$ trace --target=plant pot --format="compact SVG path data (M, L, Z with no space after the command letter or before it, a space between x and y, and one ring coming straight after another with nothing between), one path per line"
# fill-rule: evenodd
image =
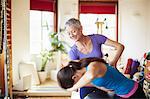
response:
M40 79L40 83L44 83L47 77L47 72L45 71L38 71L39 79Z

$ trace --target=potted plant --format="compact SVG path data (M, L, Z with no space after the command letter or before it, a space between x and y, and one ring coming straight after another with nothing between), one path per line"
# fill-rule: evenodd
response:
M46 49L41 51L40 55L41 57L41 62L42 60L41 65L40 71L42 72L45 71L46 65L48 62L49 61L53 61L54 59L54 57L58 51L59 52L66 53L65 47L64 46L68 44L63 41L60 41L59 38L59 34L55 32L52 33L50 33L49 36L51 49L49 50Z
M46 65L48 61L52 60L53 53L45 49L46 50L42 50L40 54L41 58L41 66L40 71L45 71Z
M47 76L47 72L45 71L46 65L49 60L51 60L52 52L51 54L48 50L44 49L46 50L42 50L40 54L41 60L41 65L39 66L41 66L39 71L38 72L39 78L41 83L42 83L46 80Z

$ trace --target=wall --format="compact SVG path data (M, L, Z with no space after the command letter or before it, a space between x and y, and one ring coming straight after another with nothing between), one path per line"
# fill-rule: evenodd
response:
M13 84L17 83L18 78L19 80L18 73L18 63L25 60L29 60L29 0L12 0L12 59L13 57L12 61L13 65L12 63L13 69Z
M147 0L147 4L148 8L147 7L148 15L149 19L147 20L148 22L147 27L148 25L147 35L147 39L146 37L147 43L147 45L146 43L148 51L150 52L150 0Z
M148 11L148 5L149 0L120 0L119 3L119 22L120 20L119 27L119 38L120 42L124 44L125 46L125 50L123 54L123 60L125 61L129 58L139 59L143 56L144 52L148 51L150 48L148 45L148 42L150 42L150 39L146 38L148 37L149 26L148 28L148 23L150 19L149 17L150 11Z

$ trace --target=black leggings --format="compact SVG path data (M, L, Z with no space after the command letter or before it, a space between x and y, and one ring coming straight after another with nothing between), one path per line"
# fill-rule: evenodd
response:
M122 98L116 95L115 95L112 97L111 97L106 93L108 92L105 92L97 88L93 87L84 87L80 89L80 99L85 99L83 98L88 99L146 99L145 93L144 93L143 89L139 83L139 85L137 90L131 97L127 98Z
M101 90L95 87L84 87L80 88L80 99L116 99L120 99L120 97L115 95L113 97L109 96L107 92ZM87 98L85 98L85 97L86 97Z
M146 99L145 93L144 93L143 89L139 83L139 85L137 91L129 98L127 99Z

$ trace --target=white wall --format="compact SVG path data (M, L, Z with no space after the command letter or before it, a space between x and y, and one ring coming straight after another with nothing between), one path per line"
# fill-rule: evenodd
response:
M17 82L18 78L18 64L20 61L29 60L29 7L30 3L29 5L29 0L12 0L12 56L13 60L12 58L13 75L13 84L15 84Z
M150 53L150 0L147 0L147 5L148 7L147 12L148 10L148 15L149 19L147 20L148 22L147 26L148 24L147 35L147 39L146 37L147 43L147 48Z
M148 16L150 13L150 11L148 11L148 7L150 3L149 2L148 4L149 0L120 0L119 3L119 22L120 20L119 27L119 37L120 42L124 44L125 46L125 50L123 54L123 59L126 61L128 58L139 59L143 56L144 52L148 51L150 49L148 42L150 42L150 39L148 39L148 32L150 28L148 27L148 23L150 20L149 16Z

